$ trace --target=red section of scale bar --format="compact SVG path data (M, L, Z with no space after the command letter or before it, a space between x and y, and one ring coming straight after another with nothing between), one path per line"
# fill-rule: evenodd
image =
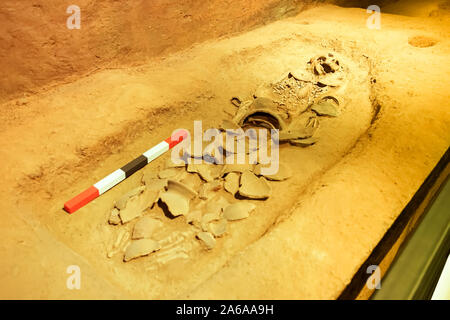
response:
M68 212L68 213L72 213L74 212L85 205L99 196L99 190L93 186L92 186L86 190L65 203L64 206L64 210Z
M172 136L166 139L165 142L167 142L169 145L169 149L173 148L176 145L182 141L187 138L188 134L189 133L185 130L181 129L172 134Z

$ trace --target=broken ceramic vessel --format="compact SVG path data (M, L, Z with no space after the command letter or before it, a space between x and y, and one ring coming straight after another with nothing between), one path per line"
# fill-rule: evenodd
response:
M240 220L249 217L249 214L257 207L253 204L248 202L237 202L232 204L231 204L224 208L224 212L223 214L224 218L230 221Z
M134 240L130 243L126 249L123 261L127 262L133 259L143 256L145 256L160 249L161 245L156 241L151 239L142 239L138 240Z
M338 108L339 104L339 100L336 98L332 96L327 96L323 98L318 102L319 103L312 105L311 110L315 112L317 115L322 116L337 117L340 113Z
M289 166L283 163L279 163L279 165L277 173L270 175L265 175L263 176L269 180L278 181L282 181L287 179L291 177L292 175L292 171ZM262 167L263 169L263 165L259 164L255 167L254 173L257 175L262 175L261 170Z
M202 184L200 188L198 193L200 199L207 200L213 197L214 197L215 193L220 190L222 189L222 182L218 180L213 180L213 181L205 183Z
M252 199L264 199L268 198L271 194L271 188L269 184L263 176L259 178L253 173L249 171L245 171L241 176L240 181L239 194L244 197Z
M221 237L226 234L227 228L227 220L225 219L221 219L219 220L210 222L208 225L207 230L216 237Z
M152 207L154 203L158 200L160 192L159 191L151 190L146 188L142 193L138 195L131 198L127 203L124 209L120 210L119 215L122 221L122 223L126 223L142 215L143 211L144 211L148 208Z
M115 202L115 207L120 210L124 209L129 199L142 193L145 189L145 187L144 186L140 186L129 191L122 196L117 200Z
M137 240L135 239L151 238L155 231L159 229L163 226L163 223L159 220L152 218L148 216L144 216L137 221L133 229L132 238L132 239Z
M239 188L240 174L235 172L231 172L226 175L224 185L224 189L233 195L233 196L238 192Z
M189 204L191 200L197 196L197 192L196 192L186 185L182 183L172 180L168 180L167 190L160 195L160 199L166 204L170 213L175 217L182 215L186 215L189 211Z
M216 213L220 215L224 209L225 207L229 205L229 203L224 197L219 195L219 196L216 197L207 202L205 206L205 212L212 213Z

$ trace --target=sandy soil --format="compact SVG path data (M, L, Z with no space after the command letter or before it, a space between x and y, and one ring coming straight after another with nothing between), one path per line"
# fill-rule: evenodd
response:
M139 66L104 70L34 95L5 102L2 107L0 140L3 176L0 226L3 240L0 245L2 257L0 276L2 298L308 298L332 299L337 297L448 147L450 140L450 117L448 83L449 25L437 18L409 17L383 14L382 30L368 30L365 23L368 16L365 10L325 6L231 37L208 41ZM232 225L228 235L209 253L195 246L187 260L178 260L155 270L150 256L123 264L120 256L106 258L106 246L117 233L117 228L107 225L108 212L113 199L139 184L141 173L136 174L73 215L68 215L60 208L67 199L127 162L167 136L177 127L191 129L193 120L203 119L205 126L217 126L230 110L229 97L236 95L248 96L262 83L273 81L294 68L303 66L311 57L324 52L335 52L349 68L349 86L346 96L351 100L339 118L326 120L321 127L321 141L316 145L304 149L282 146L281 158L297 170L294 178L277 184L277 193L264 203L259 203L256 213L246 220ZM82 290L66 289L67 265L79 265L82 272ZM168 229L182 230L185 226L180 219L167 222ZM164 157L145 168L143 172L155 171L162 166ZM152 214L163 215L157 207Z
M69 82L107 68L115 68L140 64L147 59L166 55L189 47L195 43L240 32L296 14L314 4L316 0L245 0L209 1L207 4L193 0L182 1L162 0L149 1L137 0L126 1L104 0L80 0L75 3L81 10L81 30L67 30L66 20L70 15L66 13L67 7L75 2L67 0L61 1L35 0L20 1L4 0L0 12L0 27L2 31L0 35L0 102L13 98L19 98L45 91L64 82Z

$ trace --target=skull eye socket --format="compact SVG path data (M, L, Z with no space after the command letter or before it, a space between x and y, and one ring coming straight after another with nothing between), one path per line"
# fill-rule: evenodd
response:
M321 64L325 72L326 73L330 73L334 72L333 68L328 64L327 63L323 63Z

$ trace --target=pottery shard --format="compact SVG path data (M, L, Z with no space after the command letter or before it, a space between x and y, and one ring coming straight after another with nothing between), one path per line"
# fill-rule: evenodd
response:
M247 101L243 101L239 106L239 108L232 120L235 123L239 123L240 119L248 112L249 108L252 104L253 100L245 100Z
M159 198L160 192L160 190L145 189L140 196L139 196L142 201L142 205L143 209L144 210L148 208L153 206L153 204L157 202Z
M117 208L113 208L111 211L110 216L108 222L113 225L117 225L121 223L121 220L119 214L119 210Z
M305 70L301 69L297 69L290 72L290 76L291 76L297 80L307 82L314 82L314 78L313 74Z
M153 205L157 201L159 197L159 191L150 190L146 189L139 195L134 197L129 200L125 209L119 211L119 215L122 221L122 223L126 223L142 215L142 212Z
M312 138L300 139L290 140L290 144L294 145L295 146L306 147L314 144L318 142L318 137L310 137Z
M269 197L271 193L271 188L270 186L264 177L258 178L256 175L249 171L246 171L241 175L240 182L239 194L245 197L252 199L265 199Z
M158 173L153 171L148 171L144 173L143 174L141 178L141 182L146 185L147 184L146 181L150 181L158 178Z
M196 225L200 223L202 215L202 214L201 210L192 210L184 217L186 217L186 221L187 223Z
M141 193L145 190L145 186L140 186L129 191L123 195L117 200L115 202L115 207L120 210L124 209L126 206L129 199L140 194Z
M220 217L219 213L215 212L216 213L207 213L202 216L201 221L201 227L203 230L204 231L208 231L208 226L210 222L215 221L220 219Z
M294 139L299 139L311 137L311 134L305 130L303 129L299 130L288 130L280 132L279 133L279 141L283 142L284 141L288 141Z
M226 178L225 176L224 189L233 195L235 195L239 189L239 185L240 175L239 173L231 172L227 174Z
M299 116L294 119L286 130L280 131L279 136L279 141L287 141L295 139L305 139L313 136L316 132L319 126L319 121L317 115L313 112L306 112Z
M210 222L208 226L208 231L212 233L215 237L219 237L223 236L226 232L227 228L227 222L225 219L221 219L219 220Z
M163 170L158 173L158 177L162 179L166 179L175 177L179 174L182 173L176 168L168 168Z
M265 97L257 97L252 103L251 108L254 109L259 109L264 108L276 110L276 106L272 99Z
M161 199L168 207L168 209L172 215L176 217L178 216L187 214L189 211L189 200L186 198L181 196L177 193L170 192L166 192L161 195Z
M126 223L142 215L142 212L140 203L139 198L135 197L136 198L132 198L129 202L129 204L126 209L121 210L119 213L122 223Z
M254 204L246 202L239 202L228 205L224 210L224 218L230 221L238 220L243 219L249 217L250 212L254 210L256 207Z
M151 239L138 239L140 240L135 240L130 243L126 249L124 257L124 261L126 262L138 257L144 256L156 251L160 249L161 248L160 244L156 241Z
M179 181L192 189L196 190L199 186L203 184L205 182L196 174L187 174L184 178L179 180Z
M170 212L173 216L186 215L189 211L189 206L190 200L197 196L196 192L187 186L179 182L178 182L169 179L168 184L167 191L162 193L160 197L162 201L166 204Z
M221 148L223 152L222 163L229 163L231 164L237 162L233 159L235 158L235 154L240 155L245 157L246 154L254 153L258 151L258 138L257 134L252 134L252 132L248 131L247 135L232 132L228 130L227 132L223 132L223 144ZM269 129L275 128L269 124L267 127ZM250 117L246 119L254 119Z
M207 232L201 232L197 234L197 238L201 240L205 245L207 249L211 249L214 248L216 242L213 235L211 233Z
M186 185L182 183L172 180L168 180L167 191L172 191L177 192L181 195L190 199L191 199L197 196L197 193L192 189Z
M173 161L171 157L166 160L165 165L166 168L178 168L185 167L186 163L181 158L175 159L177 160L176 163Z
M319 125L318 120L316 113L315 113L311 111L307 111L297 116L292 120L287 129L291 130L307 128L308 127L315 127Z
M339 112L335 105L332 101L328 100L324 100L319 103L312 106L311 109L315 112L320 116L326 116L337 117L339 114Z
M272 84L262 84L258 86L253 96L256 98L265 97L274 98L273 93Z
M156 230L162 227L162 222L153 218L146 216L144 216L137 221L134 227L132 235L132 239L137 239L150 238Z
M160 191L167 187L167 179L159 179L159 178L146 175L144 175L142 179L143 183L144 183L146 188L151 190Z
M268 180L279 181L285 180L291 177L292 175L292 171L288 165L281 163L279 163L279 165L277 173L269 175L263 174L262 171L263 166L259 163L255 168L254 173L257 175L262 175L268 179Z
M215 165L209 165L210 167L210 173L213 179L216 179L221 177L223 168L223 165L213 164Z
M204 180L208 182L214 180L214 178L210 170L211 165L209 164L197 164L189 163L187 167L187 171L193 173L198 173L200 177Z
M228 173L235 172L241 173L247 171L253 171L255 165L254 164L246 163L244 164L227 164L223 167L222 172L222 176Z
M206 212L212 213L216 213L220 214L223 210L225 207L229 205L229 203L224 197L220 196L209 201L205 206Z
M210 182L202 184L199 191L199 198L205 200L206 200L213 196L215 192L216 192L223 188L222 187L221 181L215 180Z

